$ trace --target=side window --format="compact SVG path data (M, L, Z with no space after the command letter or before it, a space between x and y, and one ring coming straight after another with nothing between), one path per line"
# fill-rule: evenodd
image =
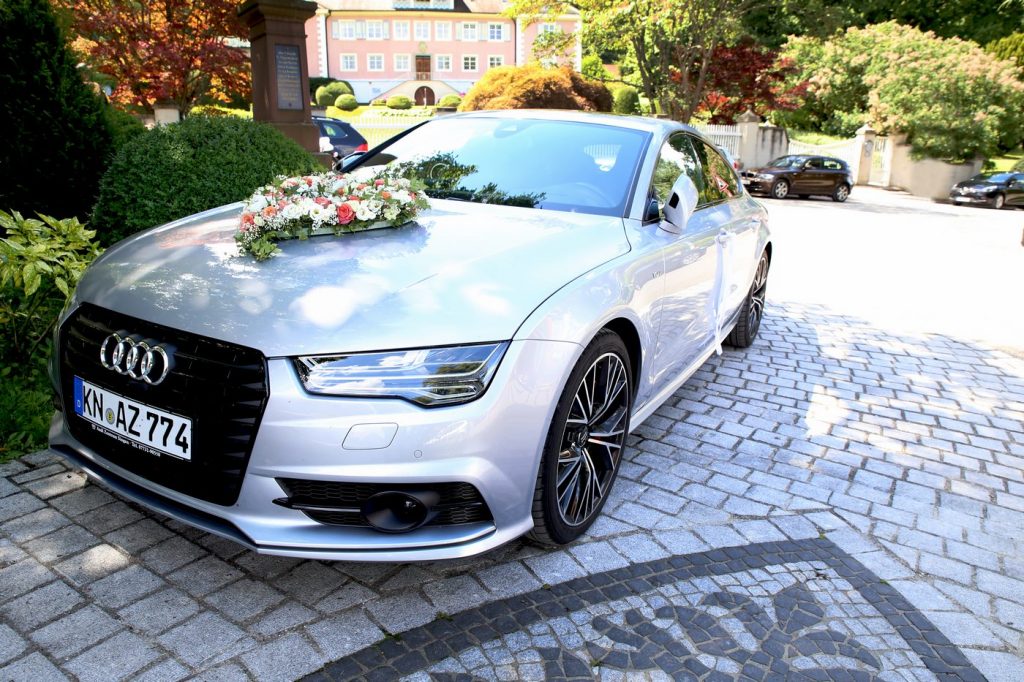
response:
M668 198L672 188L679 176L685 173L689 176L700 191L702 183L699 164L694 150L690 143L688 135L676 134L671 137L662 145L653 177L652 188L654 196L662 206Z
M844 170L843 165L839 162L831 159L827 159L823 161L825 169L832 170Z
M698 157L704 172L705 181L702 187L699 183L700 197L699 205L705 205L721 201L738 196L742 193L740 189L737 177L731 166L715 148L708 144L698 140L693 141L697 151Z
M820 158L812 158L807 162L807 167L811 169L822 169L825 167L824 160Z

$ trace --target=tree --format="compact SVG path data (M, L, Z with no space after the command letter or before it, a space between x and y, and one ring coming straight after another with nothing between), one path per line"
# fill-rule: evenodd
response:
M957 162L990 155L1018 146L1024 136L1024 87L1012 64L996 59L973 43L956 38L944 39L932 33L890 22L859 29L853 27L825 42L809 38L791 38L783 54L800 67L792 79L808 82L807 98L795 117L812 124L811 128L850 136L862 122L871 123L879 132L905 134L915 154Z
M658 101L662 112L674 119L686 122L693 116L703 98L709 64L715 48L738 36L739 18L752 4L752 0L637 0L627 3L611 0L515 0L509 12L533 21L573 9L584 14L587 41L598 53L626 51L645 96L652 102Z
M804 83L787 83L787 78L797 70L791 59L779 59L776 51L757 45L752 38L746 37L733 46L719 45L714 51L709 64L706 93L701 103L700 112L709 115L711 123L732 123L738 115L749 109L765 117L773 111L795 109L807 89Z
M489 69L467 94L460 107L462 111L489 109L546 108L594 111L611 111L612 97L607 88L600 82L588 80L568 67L546 68L534 62L523 66L507 66Z
M156 102L171 101L185 114L200 101L230 101L230 96L236 93L249 94L250 72L247 55L230 44L230 38L248 35L237 15L237 2L233 0L155 0L144 2L133 0L53 0L65 10L72 27L79 37L78 45L96 70L112 78L116 82L111 98L118 102L151 109Z
M46 214L63 218L88 216L111 151L111 135L104 112L104 104L96 92L84 83L77 67L78 59L68 48L47 0L4 0L0 5L0 90L0 130L4 131L6 143L0 146L0 209Z

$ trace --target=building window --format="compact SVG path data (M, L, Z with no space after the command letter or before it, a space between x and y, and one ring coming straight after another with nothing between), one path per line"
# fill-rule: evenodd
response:
M355 54L342 54L340 57L340 71L353 72L357 70L357 58Z
M463 55L462 69L463 71L472 72L477 71L477 57L474 55Z
M393 23L394 31L393 36L395 40L409 40L410 34L408 21L396 21Z
M369 40L384 40L384 32L383 21L366 21L366 38Z
M415 40L420 41L430 41L430 22L426 21L415 21L414 34Z
M557 23L546 22L546 23L541 24L540 33L544 34L551 33L558 33L562 31Z
M410 66L411 62L410 56L407 54L396 54L394 57L394 68L396 72L407 72L411 70Z
M499 67L504 65L504 57L499 55L491 55L488 60L488 68L494 68Z
M450 41L452 38L452 26L450 22L435 22L434 25L435 39L438 41Z
M476 22L463 22L461 25L462 29L461 32L462 40L467 41L474 41L478 40L478 27Z
M505 25L501 23L489 23L488 28L488 41L504 41L504 33Z
M335 20L332 24L332 38L340 40L354 40L356 37L356 26L354 21L349 21Z
M452 71L452 57L449 55L435 55L436 70L440 72L448 72Z
M370 71L374 71L378 72L384 70L384 57L380 54L371 54L367 56L367 69Z

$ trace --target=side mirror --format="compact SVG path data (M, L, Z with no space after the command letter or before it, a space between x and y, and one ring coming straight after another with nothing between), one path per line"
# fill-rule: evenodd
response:
M333 150L333 146L330 141L330 138L326 136L321 136L319 139L319 151L322 153L328 153Z
M698 199L697 189L691 178L684 173L679 176L675 182L663 208L666 221L682 232L685 227L686 223L696 207Z
M643 218L644 222L657 221L660 217L660 213L661 209L658 200L652 197L649 201Z

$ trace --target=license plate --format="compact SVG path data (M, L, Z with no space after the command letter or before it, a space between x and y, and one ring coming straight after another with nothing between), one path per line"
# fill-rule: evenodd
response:
M76 376L74 380L74 409L75 413L109 435L124 443L130 444L153 455L165 454L186 460L191 460L192 430L192 421L188 418L148 406L92 384Z

